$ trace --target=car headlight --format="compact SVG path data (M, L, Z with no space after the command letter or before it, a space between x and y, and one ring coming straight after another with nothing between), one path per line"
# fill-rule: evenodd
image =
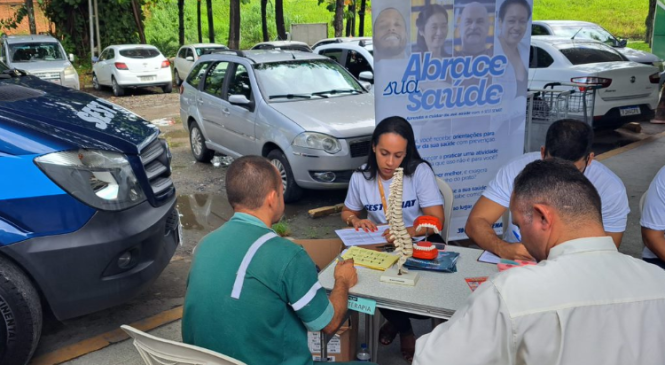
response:
M295 146L312 149L322 150L328 153L333 154L341 151L341 145L338 139L324 134L308 132L304 132L299 135L294 139L293 144Z
M64 70L64 73L65 77L78 75L74 67L70 65L71 66L67 66Z
M146 199L143 191L139 184L128 160L123 154L105 151L81 149L77 151L56 152L38 157L34 160L45 174L63 189L84 203L100 210L122 210L138 204Z

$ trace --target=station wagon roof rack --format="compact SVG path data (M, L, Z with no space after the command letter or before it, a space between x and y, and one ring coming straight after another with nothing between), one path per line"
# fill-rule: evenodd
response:
M223 50L214 51L210 53L221 54L232 54L241 57L246 58L246 56L242 50L225 49L221 49Z

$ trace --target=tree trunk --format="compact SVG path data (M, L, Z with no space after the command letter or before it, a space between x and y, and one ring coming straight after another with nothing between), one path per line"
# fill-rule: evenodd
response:
M232 49L240 49L239 41L240 35L240 0L230 0L230 11L229 32L228 47Z
M263 41L266 42L270 40L267 21L267 4L268 0L261 0L261 7L262 29L262 33Z
M283 0L275 0L275 18L277 31L279 40L285 40L287 39L284 21L283 4Z
M184 0L178 0L178 8L179 30L179 43L182 47L185 43L185 34L184 13Z
M34 10L33 0L25 0L25 7L26 9L29 22L30 34L37 34L36 24Z
M368 0L361 0L361 5L359 13L358 11L359 21L359 36L362 37L364 36L364 24L365 20L366 2Z
M137 31L138 31L141 44L147 44L146 39L141 17L141 10L140 6L137 2L137 0L132 0L131 3L135 22L136 22L137 27Z
M198 43L202 43L203 42L202 37L202 24L201 5L201 0L197 0L197 14L198 34Z
M653 23L657 4L657 0L649 0L649 8L647 17L645 23L646 27L646 31L645 40L649 45L651 47L652 47L652 43Z
M335 33L335 37L342 37L343 32L344 28L343 20L344 10L344 0L336 0L334 22L333 24Z
M209 42L214 43L215 41L214 23L213 19L212 0L206 0L207 7L207 11L209 36Z

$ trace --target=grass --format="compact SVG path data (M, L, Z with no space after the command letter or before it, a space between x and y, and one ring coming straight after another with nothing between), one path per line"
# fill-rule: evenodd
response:
M648 13L649 1L645 0L551 0L534 0L533 20L576 20L587 21L599 24L617 37L635 40L644 40L646 29L645 20Z
M286 221L282 220L280 222L273 224L272 229L281 237L286 237L290 235L291 234L291 230L289 225Z
M176 1L159 2L147 11L145 26L147 42L158 47L167 57L174 57L179 47L178 42L178 15ZM328 35L333 36L334 32L332 26L333 13L329 12L324 5L317 5L317 0L284 0L285 29L288 33L292 23L328 23ZM255 0L241 6L241 49L247 49L257 43L262 41L261 24L260 1ZM216 43L228 44L229 0L213 1L213 14ZM185 44L198 43L196 5L197 1L186 1L185 6ZM277 35L275 23L273 2L269 2L267 12L270 38L275 40ZM208 27L206 2L202 0L202 30L203 42L208 42ZM371 35L371 17L369 13L365 18L365 35Z

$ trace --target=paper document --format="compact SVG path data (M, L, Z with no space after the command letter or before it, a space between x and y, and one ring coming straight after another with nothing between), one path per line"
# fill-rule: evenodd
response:
M400 258L396 255L388 253L371 250L358 247L352 247L341 256L346 260L354 258L354 264L377 270L385 270L391 266Z
M355 246L371 245L376 244L387 243L386 239L382 236L386 229L390 227L387 225L383 225L381 226L377 226L377 230L374 232L366 232L361 229L357 231L354 229L344 229L336 230L335 232L340 238L346 247Z
M488 263L497 264L499 263L501 259L497 256L491 252L487 251L484 251L478 259L479 262L483 262Z

